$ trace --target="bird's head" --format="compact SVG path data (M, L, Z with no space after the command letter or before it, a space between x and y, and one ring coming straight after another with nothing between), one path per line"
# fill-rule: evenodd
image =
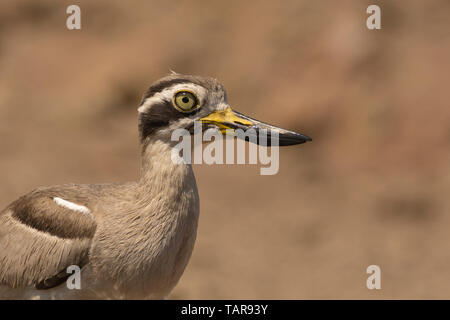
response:
M239 129L255 129L250 131L257 135L260 130L267 130L269 136L271 132L278 132L279 146L301 144L312 139L302 134L277 127L251 118L235 111L230 107L224 86L215 79L206 77L194 76L173 73L152 84L144 95L139 110L139 124L140 136L143 141L152 137L157 137L169 140L174 129L188 129L192 134L195 121L202 123L204 127L212 127L217 128L224 134ZM252 139L246 135L246 139L260 143L260 138Z

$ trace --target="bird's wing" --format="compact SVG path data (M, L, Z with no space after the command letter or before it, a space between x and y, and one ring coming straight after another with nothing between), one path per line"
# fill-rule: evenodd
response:
M94 217L88 208L81 204L70 201L70 196L58 198L56 192L32 192L16 201L0 213L0 284L5 284L13 288L25 286L34 285L39 289L46 289L60 284L70 275L66 273L66 268L71 265L78 265L80 268L88 262L89 248L97 226Z

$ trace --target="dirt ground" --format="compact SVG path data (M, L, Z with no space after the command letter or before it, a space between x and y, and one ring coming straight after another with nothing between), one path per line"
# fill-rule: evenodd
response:
M314 138L312 143L281 149L279 174L261 177L258 165L199 165L195 167L201 202L201 216L196 246L191 260L179 284L170 297L174 299L361 299L450 298L450 110L449 106L450 2L444 0L416 1L183 1L29 1L1 1L0 9L0 207L4 207L21 195L43 184L117 182L137 179L139 169L139 153L136 110L142 94L148 85L172 70L182 73L213 76L221 80L227 88L230 102L234 108L255 118L304 133ZM82 29L70 31L66 29L66 6L78 3L82 13ZM373 2L381 7L382 30L367 30L366 25L366 7ZM381 266L381 290L368 290L366 268L373 264Z

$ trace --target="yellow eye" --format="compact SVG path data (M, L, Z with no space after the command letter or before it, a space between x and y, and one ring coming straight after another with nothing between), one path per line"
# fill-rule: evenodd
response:
M174 99L174 104L177 109L182 112L190 112L197 108L199 105L197 97L191 92L187 91L180 91L175 94Z

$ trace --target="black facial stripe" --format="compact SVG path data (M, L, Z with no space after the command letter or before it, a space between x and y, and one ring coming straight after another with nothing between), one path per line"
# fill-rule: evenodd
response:
M145 100L155 95L156 93L161 92L165 89L173 86L177 84L187 83L185 84L193 83L197 85L202 86L200 83L197 83L191 79L183 78L179 78L175 79L165 80L157 83L151 86L144 94L140 104L141 106L145 101Z
M201 107L196 109L191 112L185 113L179 111L172 105L172 101L164 101L166 102L155 103L145 112L141 112L139 115L139 131L141 138L141 142L159 130L169 126L171 121L176 121L183 118L195 116L202 109ZM170 81L165 81L166 86L161 86L162 90L175 84L182 83L187 83L187 80L175 79ZM151 95L146 98L144 94L144 100L141 104L145 102L145 99L151 98ZM204 100L203 105L208 103L208 99ZM151 92L150 88L147 92ZM160 91L155 91L153 94Z
M152 105L150 109L146 112L140 114L139 125L142 140L151 135L159 129L168 126L170 121L179 119L183 117L183 114L179 112L172 107L166 103L160 103L158 104Z
M201 108L199 108L190 113L183 113L179 111L172 106L172 102L166 102L153 105L151 107L148 111L144 113L140 113L139 124L139 129L142 141L147 137L150 136L159 130L169 126L170 122L177 121L180 119L193 116L199 112Z

